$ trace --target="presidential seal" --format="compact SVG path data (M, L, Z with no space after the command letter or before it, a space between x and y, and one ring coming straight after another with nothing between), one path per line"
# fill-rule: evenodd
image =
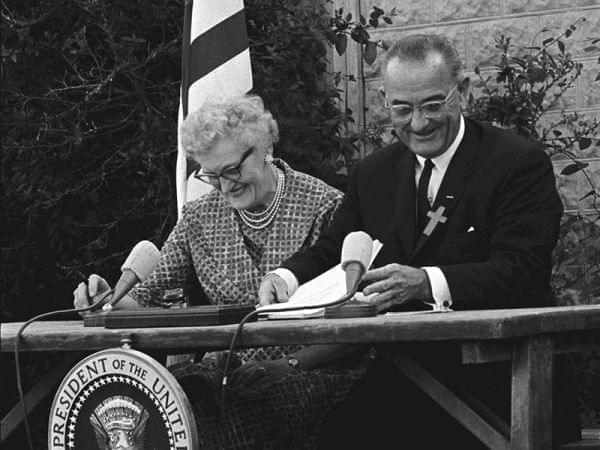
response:
M110 450L114 449L129 450L156 449L182 450L198 448L196 424L188 399L177 381L167 369L148 355L128 348L115 348L101 351L87 357L73 367L63 380L55 396L50 412L48 434L48 449L89 449Z

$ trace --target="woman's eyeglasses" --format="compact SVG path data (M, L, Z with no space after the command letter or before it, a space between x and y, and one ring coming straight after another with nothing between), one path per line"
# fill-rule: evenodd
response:
M226 169L219 174L207 173L202 173L200 168L196 170L193 175L198 180L211 185L219 189L221 188L221 178L232 181L236 181L240 179L241 175L241 167L250 154L254 151L255 147L250 147L242 156L240 162L234 166Z
M415 107L410 105L402 104L398 104L390 105L385 97L384 107L390 110L392 119L398 122L407 122L411 120L416 109L419 110L424 117L430 119L440 118L445 111L445 107L453 100L453 96L457 91L458 86L456 83L450 90L443 100L425 102Z

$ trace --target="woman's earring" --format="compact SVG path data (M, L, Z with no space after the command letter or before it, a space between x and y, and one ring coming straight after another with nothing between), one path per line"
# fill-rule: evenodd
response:
M272 164L273 162L273 156L271 154L267 153L265 156L264 160L266 164Z

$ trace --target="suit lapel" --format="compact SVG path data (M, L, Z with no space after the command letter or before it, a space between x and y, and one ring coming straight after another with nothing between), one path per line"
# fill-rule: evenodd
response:
M465 119L465 133L462 141L452 159L445 174L431 210L435 212L441 207L444 207L443 216L448 220L458 201L464 192L467 180L471 177L478 147L478 142L476 129ZM417 254L430 239L434 235L445 226L443 223L438 223L429 235L421 234L413 253L411 260Z
M394 225L399 236L400 241L406 255L409 256L413 251L415 244L416 231L415 220L415 156L407 150L400 160L397 168L398 184L396 195L396 207Z

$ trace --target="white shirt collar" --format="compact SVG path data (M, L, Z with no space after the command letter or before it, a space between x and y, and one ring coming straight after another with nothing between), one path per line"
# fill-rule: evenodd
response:
M435 157L431 159L434 164L436 169L443 173L444 173L449 165L451 160L462 140L464 136L465 127L464 120L463 116L461 114L458 133L452 143L447 150L440 155ZM420 168L424 167L425 158L419 155L415 155L417 159Z

